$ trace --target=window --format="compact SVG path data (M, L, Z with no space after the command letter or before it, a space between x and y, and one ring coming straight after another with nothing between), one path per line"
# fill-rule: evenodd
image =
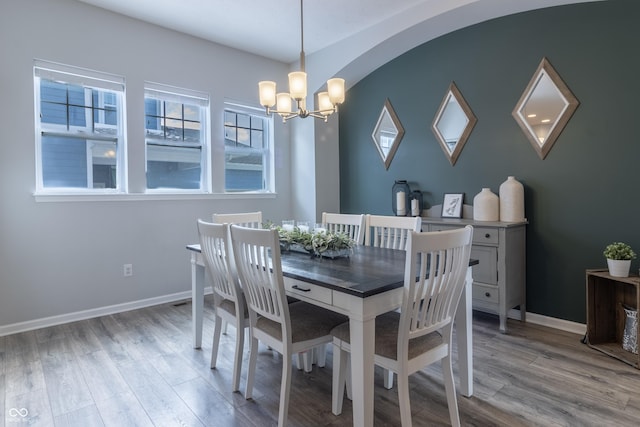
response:
M123 116L124 78L94 71L37 60L34 65L34 73L36 125L36 192L59 191L77 191L88 190L100 192L121 192L126 190L124 159L124 135Z
M145 130L146 152L146 176L148 189L168 189L208 191L208 181L206 163L206 119L209 113L209 98L207 94L147 82L145 86Z
M229 192L248 191L272 191L271 175L272 153L271 147L273 138L272 125L272 119L247 108L229 104L224 113L225 151L225 191Z

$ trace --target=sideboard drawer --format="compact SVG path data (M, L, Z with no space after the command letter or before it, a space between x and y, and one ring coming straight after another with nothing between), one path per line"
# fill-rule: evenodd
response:
M477 284L474 283L472 290L472 298L475 300L482 301L486 303L494 304L498 304L500 300L500 295L498 286L493 286Z
M293 296L300 296L300 299L310 299L332 305L332 293L330 289L321 287L310 283L286 277L284 277L284 283L286 292Z
M498 229L486 227L474 227L473 238L473 244L485 244L498 245L499 241L499 234Z

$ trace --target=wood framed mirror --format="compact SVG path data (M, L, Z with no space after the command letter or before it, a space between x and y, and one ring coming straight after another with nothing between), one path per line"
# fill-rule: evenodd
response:
M579 102L547 59L543 58L532 78L512 113L514 118L531 143L541 159L545 158L578 106Z
M477 121L476 117L453 81L449 87L442 101L432 124L432 129L451 165L455 164L471 132Z
M372 134L372 138L386 169L388 169L405 131L396 114L389 100L390 99L386 99Z

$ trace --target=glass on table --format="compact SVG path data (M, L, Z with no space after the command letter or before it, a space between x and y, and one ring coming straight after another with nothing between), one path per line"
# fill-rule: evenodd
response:
M298 221L298 228L300 232L304 232L307 233L310 231L309 222L305 221Z
M290 232L294 230L295 222L294 220L283 220L282 223L282 229L285 231Z
M316 223L314 227L314 233L326 233L327 231L326 225L322 223Z

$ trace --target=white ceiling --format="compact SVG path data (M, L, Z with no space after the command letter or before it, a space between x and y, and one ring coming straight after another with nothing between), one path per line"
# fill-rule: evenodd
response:
M300 0L79 0L89 4L221 44L289 63L298 59L300 50ZM304 5L304 51L309 54L335 43L367 28L375 25L418 4L433 2L433 0L305 0ZM448 0L453 5L460 2Z

